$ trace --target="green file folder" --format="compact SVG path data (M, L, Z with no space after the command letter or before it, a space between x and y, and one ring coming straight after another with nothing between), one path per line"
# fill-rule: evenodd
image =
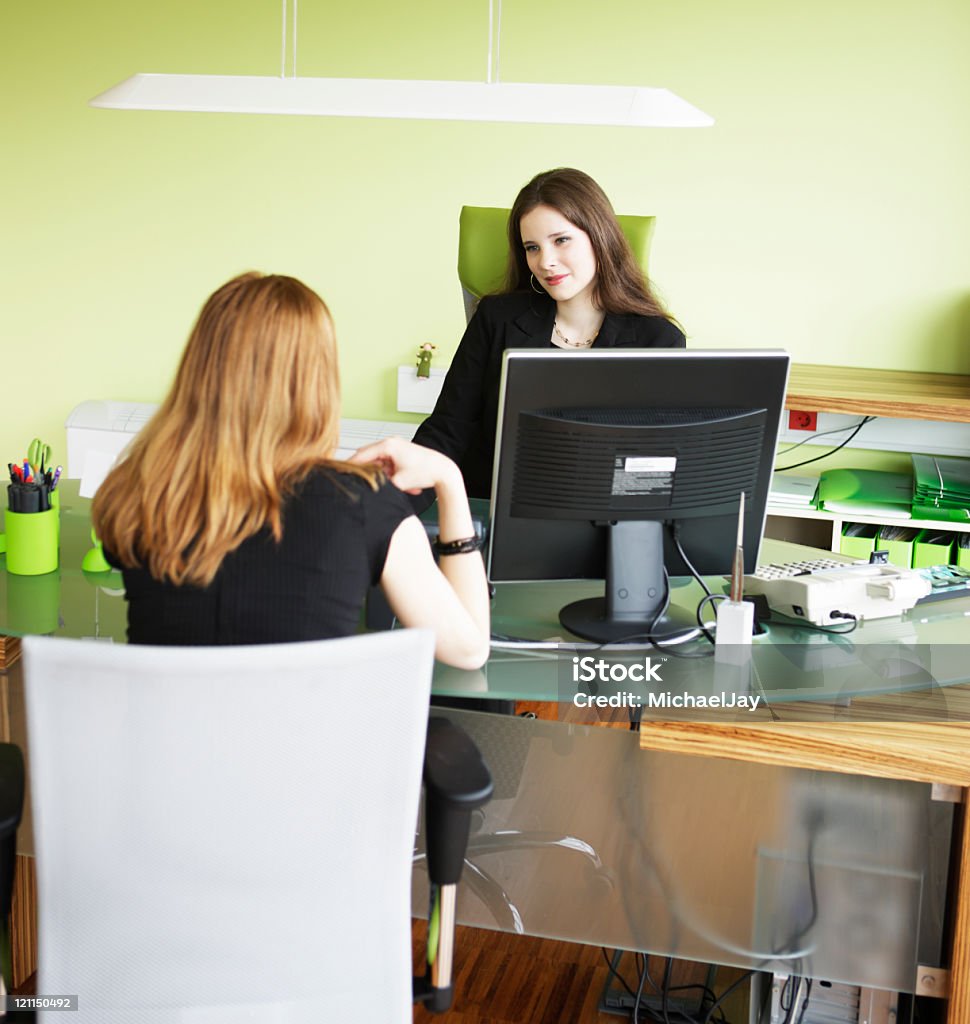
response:
M820 508L845 514L871 515L905 519L910 518L913 493L913 477L909 474L867 470L837 469L823 472L819 479L818 502Z
M914 477L914 503L923 506L965 510L970 508L970 459L962 458L914 454L912 458Z

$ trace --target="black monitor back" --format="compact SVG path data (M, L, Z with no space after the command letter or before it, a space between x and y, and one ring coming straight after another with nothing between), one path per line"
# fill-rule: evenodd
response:
M607 523L639 518L676 523L685 553L701 573L730 572L735 544L739 493L745 491L745 572L753 571L757 561L789 365L788 354L777 350L739 350L596 349L585 352L514 350L506 351L500 396L491 510L489 577L493 582L604 578ZM689 572L665 530L664 563L672 576Z

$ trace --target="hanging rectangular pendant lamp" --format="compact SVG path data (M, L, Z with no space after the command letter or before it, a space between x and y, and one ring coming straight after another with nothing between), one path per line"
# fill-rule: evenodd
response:
M205 112L303 115L644 127L706 127L715 123L711 117L664 88L624 86L498 82L498 57L501 32L501 0L489 0L489 33L486 81L456 81L318 78L296 76L297 0L293 0L291 33L292 73L287 75L287 0L282 0L283 16L281 76L230 76L195 74L136 74L90 100L90 106L105 108Z
M104 108L211 112L453 120L642 127L702 127L714 124L712 118L666 89L624 86L443 81L172 74L137 74L90 100L91 106Z

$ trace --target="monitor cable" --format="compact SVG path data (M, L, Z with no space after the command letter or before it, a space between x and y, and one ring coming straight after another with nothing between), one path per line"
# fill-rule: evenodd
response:
M810 436L803 439L776 453L778 457L789 454L798 448L811 443L822 437L846 432L862 426L866 422L865 417L861 422L824 431L811 433ZM873 416L868 418L871 420L877 418Z
M715 644L715 637L704 622L702 616L703 608L709 603L713 604L717 599L726 599L727 595L719 594L713 594L706 582L697 570L688 556L681 541L680 536L679 522L674 522L670 527L670 534L674 545L681 559L694 579L698 582L704 592L704 596L698 604L696 610L696 617L699 630L712 646Z

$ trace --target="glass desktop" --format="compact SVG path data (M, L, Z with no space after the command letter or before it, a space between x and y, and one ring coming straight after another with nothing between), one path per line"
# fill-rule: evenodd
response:
M863 621L850 635L838 636L816 632L792 622L775 621L752 645L750 672L719 663L703 639L665 651L600 652L592 644L573 649L578 640L560 627L557 612L564 602L597 593L603 584L593 581L498 584L492 610L492 630L498 636L541 643L534 649L496 646L483 669L469 672L437 664L432 690L439 696L549 702L575 706L575 695L589 688L574 682L575 658L606 657L610 662L635 664L648 655L661 664L662 685L632 687L644 698L649 690L707 698L725 692L760 698L753 712L742 706L706 708L648 707L650 717L691 715L722 720L728 711L749 718L786 705L840 707L860 697L882 701L875 713L942 721L969 717L970 656L967 648L970 596L920 605L900 617ZM42 576L16 576L0 570L0 632L14 636L42 634L125 642L126 607L120 573L83 573L80 562L90 547L90 501L79 497L77 480L64 480L61 486L61 554L59 571ZM783 562L806 556L809 549L779 541L765 540L760 561ZM672 602L692 611L703 593L695 580L677 579L672 582ZM711 589L724 591L724 579L710 579Z

